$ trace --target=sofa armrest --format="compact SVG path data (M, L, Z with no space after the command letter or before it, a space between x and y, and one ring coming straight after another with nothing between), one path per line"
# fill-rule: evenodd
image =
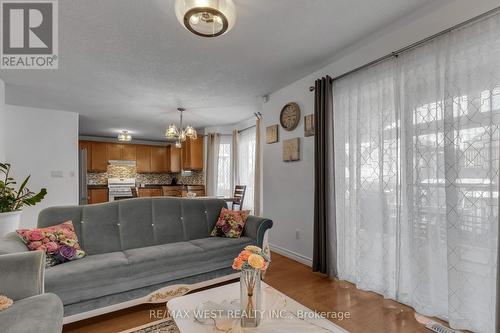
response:
M41 294L44 292L45 253L40 251L27 252L0 255L0 294L4 295L14 300L14 301Z
M5 237L0 238L0 255L5 254L24 252L29 252L28 248L26 246L16 232L11 232L4 236Z
M259 247L263 246L264 237L265 233L268 229L272 228L273 224L272 220L266 218L250 215L247 220L243 232L243 236L249 237L255 239Z

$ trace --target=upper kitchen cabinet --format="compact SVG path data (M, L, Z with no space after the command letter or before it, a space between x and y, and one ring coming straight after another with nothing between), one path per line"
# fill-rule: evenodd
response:
M176 173L182 172L181 171L181 150L180 148L176 148L175 145L171 145L167 147L167 153L169 156L169 172Z
M91 172L106 172L108 163L107 152L107 144L102 142L91 142Z
M187 139L183 144L183 149L182 153L183 169L188 170L198 171L203 170L203 164L204 157L203 151L204 147L203 142L203 137L199 137L194 140Z
M87 172L91 172L92 170L92 165L91 163L92 159L91 146L91 142L87 141L80 141L79 144L79 149L82 150L86 150L87 154L86 158L87 158L86 162L87 164L86 166Z
M141 145L136 145L136 168L138 173L151 173L151 146Z
M123 160L132 161L136 161L136 145L128 144L124 144L123 147L122 156Z
M107 143L107 157L108 161L111 160L122 160L123 146L122 144Z
M135 161L136 159L136 147L135 145L127 144L122 144L108 143L107 146L107 154L108 160L120 160Z
M166 146L151 146L151 173L165 173L169 172L169 165L170 157L167 153L168 150Z

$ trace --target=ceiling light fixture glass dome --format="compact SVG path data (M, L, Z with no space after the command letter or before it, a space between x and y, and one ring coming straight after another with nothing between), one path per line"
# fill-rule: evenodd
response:
M214 37L222 35L226 33L232 29L236 20L236 9L233 0L176 0L175 5L175 10L177 18L182 25L188 30L197 35L204 37Z
M186 110L183 108L176 109L180 112L180 125L179 129L176 125L172 124L171 123L165 132L165 137L168 139L176 139L176 146L177 146L188 139L192 140L196 140L198 136L197 137L197 132L195 128L191 126L187 126L184 130L183 125L183 114Z
M118 141L123 142L130 142L132 139L131 135L125 130L122 131L122 132L118 134Z

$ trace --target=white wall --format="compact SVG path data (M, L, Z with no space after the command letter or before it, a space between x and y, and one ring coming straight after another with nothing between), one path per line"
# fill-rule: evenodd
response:
M4 83L1 79L0 82L0 162L5 162L5 113L4 109L5 101L5 87Z
M331 61L329 65L271 94L268 102L263 105L263 127L262 131L263 151L263 215L273 219L274 225L269 239L273 250L294 258L307 264L311 263L313 242L313 215L314 203L313 199L314 163L314 137L304 138L303 131L303 116L313 113L313 94L307 89L314 84L315 79L326 75L337 76L357 67L465 21L487 11L500 6L500 0L483 0L477 1L457 0L455 1L437 1L432 5L414 13L392 24L385 29L347 49ZM283 105L292 101L297 102L301 108L302 119L296 130L287 132L280 128L280 140L276 144L265 144L265 127L279 123L279 114ZM300 137L301 143L301 161L283 163L281 152L283 139L293 138ZM296 238L296 230L299 230L299 239Z
M5 105L6 159L12 166L13 174L19 184L26 176L31 174L29 188L36 192L45 187L48 193L44 200L36 206L24 208L21 221L21 227L35 227L39 210L47 207L57 205L71 205L78 204L78 114L70 112Z

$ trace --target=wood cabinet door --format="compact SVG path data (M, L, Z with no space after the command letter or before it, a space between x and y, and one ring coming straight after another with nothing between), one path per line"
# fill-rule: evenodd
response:
M154 188L150 189L150 195L151 197L155 197L162 196L162 192L161 188Z
M170 160L170 164L169 171L173 173L177 173L181 172L181 150L180 148L176 148L174 145L170 145L167 149L169 152Z
M94 172L106 172L107 170L108 161L107 158L107 154L106 143L98 142L92 142L91 145L91 171Z
M168 172L167 159L167 147L157 146L151 146L151 172L154 173L164 173Z
M123 160L132 161L136 161L136 146L131 144L124 144L123 147L122 156Z
M79 149L82 150L86 150L87 152L87 162L86 160L87 166L86 165L87 172L91 172L92 170L92 163L91 165L92 157L92 151L91 146L92 148L91 142L87 141L79 141Z
M141 197L150 197L151 195L151 190L148 188L139 188L138 191L138 196Z
M190 141L189 145L190 149L189 148L190 160L190 170L193 170L198 171L203 170L204 162L204 142L203 137L199 137L195 140L188 140Z
M187 192L192 192L196 193L196 197L202 197L206 196L205 190L205 186L203 185L188 185L187 188Z
M162 189L162 196L179 197L183 196L182 195L182 186L163 186Z
M203 144L203 137L200 137L195 140L188 139L183 143L182 150L182 165L184 170L193 170L197 171L199 170L203 170L204 159Z
M109 199L108 194L108 189L104 188L100 188L98 189L89 189L89 204L103 203L108 202Z
M181 153L182 163L182 169L185 170L191 170L191 156L190 152L191 150L190 139L187 139L186 141L182 143Z
M122 160L123 146L122 144L108 143L107 146L107 157L108 161L111 160Z
M150 173L151 171L151 146L141 145L137 145L136 148L136 168L138 173Z

